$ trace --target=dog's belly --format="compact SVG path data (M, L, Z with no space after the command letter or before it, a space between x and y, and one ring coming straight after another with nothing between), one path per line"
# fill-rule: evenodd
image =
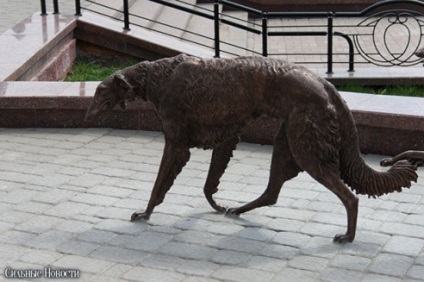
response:
M240 120L236 120L238 122L230 121L224 123L210 124L208 125L195 123L190 125L187 131L187 136L190 146L190 147L194 147L206 149L211 149L216 148L219 144L237 136L242 132L249 127L255 122L256 118L251 117Z
M217 147L221 143L238 135L239 132L235 131L224 131L224 130L208 128L209 129L203 129L199 131L194 132L194 131L190 132L188 137L190 147L194 147L206 149L212 149Z

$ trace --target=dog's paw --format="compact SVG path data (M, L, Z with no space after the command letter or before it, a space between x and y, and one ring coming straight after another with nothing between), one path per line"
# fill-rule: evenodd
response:
M238 212L238 208L227 208L225 212L225 215L228 216L239 216L240 214L240 212Z
M217 212L226 214L228 210L228 207L219 205L216 205L214 208Z
M145 212L134 212L131 217L131 220L132 222L137 221L142 219L147 220L150 218L150 214L149 214Z
M352 242L354 239L354 237L350 235L344 234L340 234L336 235L333 239L333 242L341 244Z

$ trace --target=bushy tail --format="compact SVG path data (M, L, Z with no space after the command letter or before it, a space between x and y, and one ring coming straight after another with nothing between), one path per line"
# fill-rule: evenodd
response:
M339 133L342 138L340 146L339 158L341 177L346 184L357 194L363 194L373 198L396 191L401 192L403 187L410 188L412 181L417 182L418 176L416 172L417 167L408 161L402 161L396 162L387 172L378 172L369 167L364 161L360 154L357 132L354 119L347 105L337 93L337 91L333 86L329 85L329 93L334 104L338 108L338 119L340 123L339 129Z
M357 194L363 194L373 198L396 191L401 192L403 188L409 188L412 181L417 182L418 176L416 172L416 166L407 161L400 161L396 163L386 172L378 172L369 167L360 156L358 149L347 148L342 152L341 167L341 176L344 182Z

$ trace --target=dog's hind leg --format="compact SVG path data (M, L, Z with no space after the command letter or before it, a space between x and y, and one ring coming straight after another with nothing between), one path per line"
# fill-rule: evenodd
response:
M266 189L260 197L253 201L247 204L237 208L232 208L227 211L228 214L240 214L259 207L271 205L276 203L281 189L284 182L293 178L301 171L294 160L287 141L285 126L282 124L275 138L271 164L269 181Z
M352 242L355 238L357 222L358 207L359 201L357 197L353 194L340 178L340 174L335 172L332 170L329 171L324 169L322 172L318 172L314 167L312 171L309 169L305 169L312 177L322 184L336 195L340 199L344 206L346 210L347 216L347 230L345 234L338 234L334 237L333 241L339 243Z
M339 148L342 146L338 138L339 131L334 122L330 119L325 120L317 118L315 115L310 115L308 120L299 118L292 123L288 129L289 135L289 144L297 164L305 171L337 196L343 204L346 210L347 216L347 230L345 234L337 235L334 237L334 241L339 243L352 242L355 236L357 223L358 204L359 200L344 183L341 177ZM303 131L298 129L303 127Z
M204 192L205 196L209 203L216 211L221 212L225 212L226 208L217 204L213 198L213 194L215 194L218 190L218 186L220 182L220 179L224 172L232 156L232 152L236 149L236 146L239 141L239 137L237 136L232 138L221 144L213 150L209 171L205 184L204 188Z
M181 146L176 145L170 142L166 141L164 151L159 170L151 195L148 205L145 211L136 212L131 216L131 221L135 221L141 219L148 220L155 207L163 202L165 195L169 190L173 183L175 179L190 158L190 153L189 149Z

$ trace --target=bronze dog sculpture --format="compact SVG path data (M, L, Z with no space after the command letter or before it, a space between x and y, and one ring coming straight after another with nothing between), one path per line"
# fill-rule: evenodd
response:
M210 167L204 188L205 197L215 210L237 215L259 207L275 204L284 182L305 171L335 194L341 200L347 211L347 233L335 236L334 241L341 243L353 241L356 233L358 199L345 184L358 194L365 194L373 197L410 187L412 181L417 181L416 167L405 161L396 163L386 172L376 172L366 165L360 155L356 127L350 111L332 84L321 78L307 69L284 61L259 57L241 57L233 59L203 59L180 55L152 62L142 62L113 74L100 83L96 91L93 102L87 111L86 120L93 120L103 109L107 114L116 105L139 98L152 103L162 123L165 140L165 146L158 174L146 210L134 213L130 220L148 219L156 206L160 204L190 156L189 148L196 147L213 150ZM264 114L281 119L281 125L275 138L268 186L259 198L240 207L228 209L217 204L213 198L226 167L239 140L238 135Z

